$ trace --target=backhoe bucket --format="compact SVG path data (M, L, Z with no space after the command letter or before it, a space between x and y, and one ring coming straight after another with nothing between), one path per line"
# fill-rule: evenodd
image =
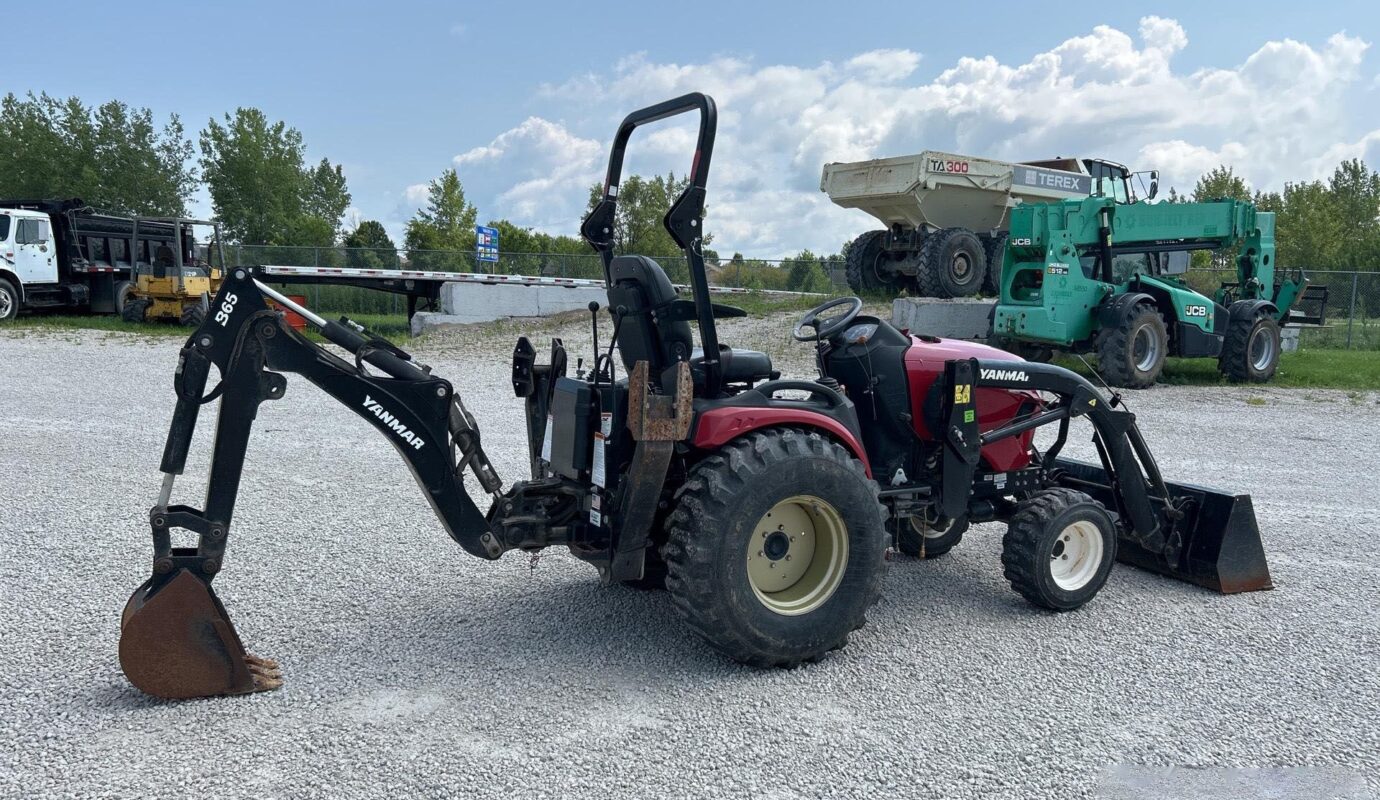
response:
M175 699L238 694L275 689L283 684L277 663L247 654L224 608L208 584L183 567L170 580L158 575L135 590L123 611L119 655L122 669L132 684L145 693L162 698Z
M1177 525L1182 534L1182 544L1177 553L1152 549L1122 530L1118 538L1117 560L1224 593L1234 593L1273 589L1251 497L1247 494L1229 494L1196 485L1165 482L1174 501L1189 499L1187 517ZM1101 466L1068 459L1057 459L1057 467L1070 477L1069 485L1089 494L1114 512L1117 508L1107 476Z

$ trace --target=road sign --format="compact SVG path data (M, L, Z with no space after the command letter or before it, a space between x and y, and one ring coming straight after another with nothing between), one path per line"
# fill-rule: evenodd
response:
M476 257L479 262L496 263L499 259L499 246L500 234L496 228L476 225Z

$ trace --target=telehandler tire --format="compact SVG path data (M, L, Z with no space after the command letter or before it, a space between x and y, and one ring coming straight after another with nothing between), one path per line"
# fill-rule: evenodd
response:
M1266 309L1260 309L1250 316L1231 320L1228 325L1219 359L1219 369L1230 381L1263 383L1271 380L1278 368L1282 348L1279 324Z
M878 263L882 255L882 248L887 231L868 231L856 238L850 247L845 262L845 276L850 289L856 294L864 296L882 294L893 298L900 292L900 284L898 280L881 274L878 269Z
M1034 605L1056 611L1069 611L1080 607L1093 598L1105 583L1115 561L1117 540L1114 523L1104 507L1084 493L1064 488L1053 488L1036 492L1021 503L1009 522L1003 541L1002 561L1005 575L1014 590Z
M922 295L939 298L951 298L972 296L982 288L987 274L987 252L978 236L965 228L947 228L929 235L921 246L917 282Z
M1001 285L1001 278L1005 247L1009 237L1009 233L1001 233L986 240L985 247L987 258L987 272L984 278L982 289L984 293L999 297Z
M121 311L121 318L126 322L136 324L142 323L146 321L147 312L152 303L151 299L145 298L133 298L126 301Z
M1147 303L1140 303L1131 307L1115 327L1104 328L1097 336L1098 370L1111 386L1141 389L1153 386L1163 369L1168 349L1168 337L1164 322L1157 309Z
M876 484L867 477L862 465L839 444L819 434L795 429L771 429L750 433L726 445L691 468L668 522L667 588L681 617L714 649L748 665L788 667L815 660L845 645L851 632L865 625L866 612L879 596L888 540Z
M960 542L969 525L966 520L957 524L951 523L937 531L917 517L912 517L909 524L902 527L896 539L897 548L905 555L929 560L945 555Z

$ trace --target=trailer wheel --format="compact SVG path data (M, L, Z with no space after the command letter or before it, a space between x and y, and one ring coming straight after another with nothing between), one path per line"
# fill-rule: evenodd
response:
M887 231L868 231L857 237L849 248L845 263L845 272L847 283L854 293L861 295L882 294L893 297L900 293L900 285L898 281L881 273L878 267L882 254L882 248Z
M896 538L896 544L900 552L908 556L926 559L933 559L946 554L960 542L969 525L967 520L957 523L950 520L947 525L937 527L918 517L910 517L910 524L903 526Z
M1103 329L1097 339L1098 368L1105 379L1113 386L1132 388L1147 388L1153 385L1162 371L1168 349L1168 338L1163 319L1154 307L1144 302L1133 306L1116 326Z
M1113 521L1105 508L1083 492L1062 488L1053 488L1036 492L1020 503L1008 526L1003 542L1002 561L1005 575L1014 590L1034 605L1056 611L1069 611L1080 607L1093 598L1105 583L1115 560L1117 540Z
M1277 370L1282 349L1279 324L1266 309L1260 309L1251 316L1232 320L1228 324L1219 361L1219 370L1232 381L1261 383L1269 381Z
M135 298L126 301L121 311L121 318L126 322L134 324L142 323L146 321L147 312L153 302L148 298Z
M968 297L975 294L982 288L987 272L987 252L978 236L965 228L947 228L930 235L924 241L921 247L917 281L923 295L940 298Z
M710 645L731 658L750 665L788 667L815 660L845 645L850 633L864 624L866 612L879 595L888 539L876 484L867 477L861 464L840 445L818 434L788 428L754 432L730 443L692 467L668 523L666 586L681 617Z
M21 302L17 289L7 280L0 278L0 322L16 318L20 309Z
M1008 233L1003 232L986 240L987 271L983 282L982 291L987 294L999 297L1001 288L1001 279L1005 248L1009 237Z

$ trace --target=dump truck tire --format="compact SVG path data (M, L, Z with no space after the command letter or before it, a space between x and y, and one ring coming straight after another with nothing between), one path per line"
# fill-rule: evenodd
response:
M1130 308L1116 325L1102 330L1097 339L1098 370L1111 386L1141 389L1153 386L1162 371L1168 349L1168 338L1163 319L1153 306L1139 302Z
M126 301L121 311L121 318L126 322L134 324L142 323L146 321L147 310L151 305L151 300L144 298L135 298Z
M946 528L938 531L925 527L923 522L917 517L912 517L909 524L903 526L897 536L896 543L899 551L908 556L926 559L937 558L946 554L960 542L969 525L966 520L956 524L952 523Z
M987 272L984 278L982 289L984 293L995 296L999 296L1005 247L1009 237L1008 233L1001 233L986 240L985 245L987 260Z
M1219 359L1219 370L1231 381L1263 383L1271 380L1277 371L1282 349L1280 327L1268 310L1260 309L1250 316L1231 320L1228 325Z
M839 444L817 433L791 429L773 429L749 434L730 443L692 467L668 522L667 588L681 617L710 645L731 658L750 665L788 667L815 660L845 645L851 632L865 625L865 613L880 595L888 539L876 484L868 478L862 465Z
M116 314L122 314L125 306L131 299L131 296L134 292L134 283L131 281L120 281L115 284L113 292L114 310Z
M1106 509L1086 494L1071 489L1054 488L1039 491L1020 503L1009 523L1003 542L1002 562L1005 576L1014 590L1034 605L1056 611L1069 611L1080 607L1093 598L1105 583L1115 561L1117 540L1115 526Z
M947 228L932 234L925 239L921 247L916 279L921 295L939 298L951 298L973 296L983 287L987 269L988 254L977 235L965 228Z
M878 272L877 265L882 253L882 247L887 231L869 231L857 237L849 248L845 263L845 274L848 285L855 294L862 295L885 294L892 297L900 293L899 282L882 275Z
M19 293L12 283L7 280L0 278L0 322L17 318L21 303Z

